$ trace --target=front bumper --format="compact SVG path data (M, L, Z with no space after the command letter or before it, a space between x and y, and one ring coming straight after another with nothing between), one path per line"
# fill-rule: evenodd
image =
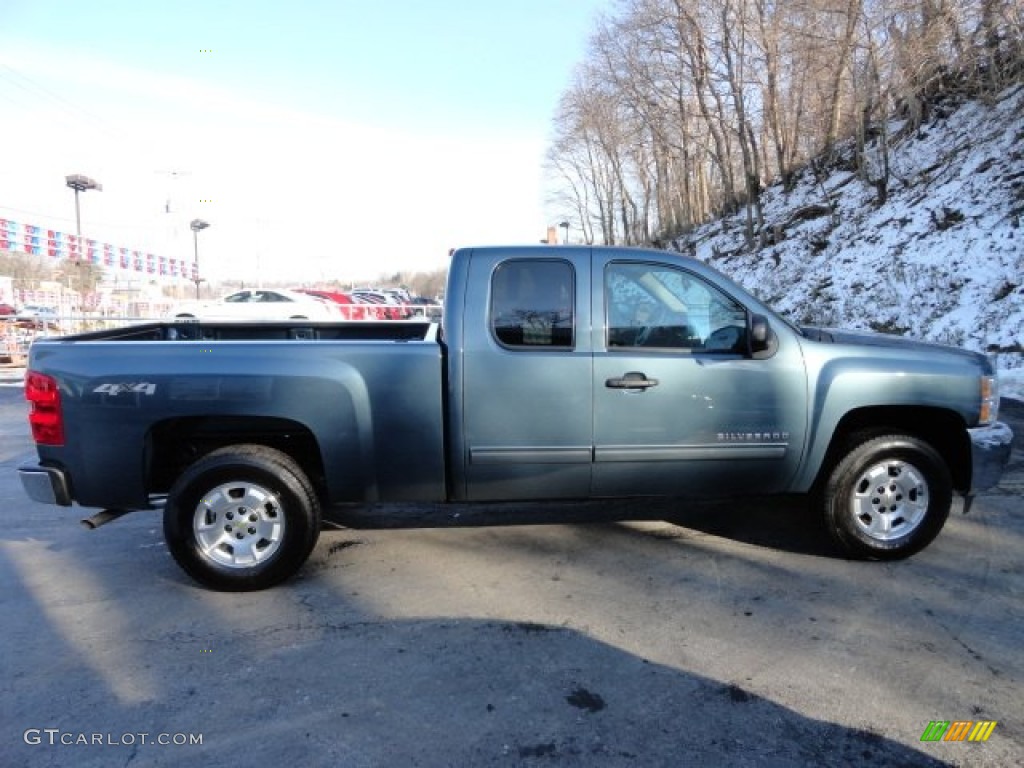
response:
M59 468L34 464L27 464L19 467L18 472L24 491L32 500L43 503L64 506L71 506L72 502L68 478L65 472Z
M997 422L992 426L968 429L971 442L971 450L972 466L970 495L989 489L997 485L1010 457L1013 439L1013 432L1005 423Z

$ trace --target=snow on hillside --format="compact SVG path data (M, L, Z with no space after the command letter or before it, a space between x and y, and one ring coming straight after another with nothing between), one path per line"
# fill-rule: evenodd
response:
M1024 389L1022 351L1024 347L1024 84L1003 92L993 103L968 102L948 116L901 137L899 122L891 125L891 179L886 203L878 207L874 188L858 179L851 167L852 148L817 179L811 169L804 169L794 190L787 194L778 184L764 194L765 227L778 242L753 251L744 247L744 213L710 223L674 244L717 267L797 323L882 331L961 346L991 354L1002 373L1005 393Z

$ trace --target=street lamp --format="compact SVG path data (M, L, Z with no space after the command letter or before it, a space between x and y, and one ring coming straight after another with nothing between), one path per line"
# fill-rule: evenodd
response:
M199 273L198 244L198 232L210 226L209 223L200 219L195 219L190 222L190 227L194 235L194 253L195 275L194 277L196 296L197 301L200 296L200 285L201 281Z
M66 176L66 186L74 190L75 194L76 228L76 233L79 244L79 250L82 250L81 236L82 238L81 227L79 193L90 190L102 191L102 185L91 178L78 174Z
M569 221L565 220L558 225L566 231L564 233L563 244L568 244L568 233L570 225Z

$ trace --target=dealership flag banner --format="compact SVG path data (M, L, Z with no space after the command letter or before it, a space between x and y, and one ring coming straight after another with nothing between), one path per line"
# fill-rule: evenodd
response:
M0 250L56 259L84 260L102 266L140 273L157 274L170 277L186 277L189 271L185 261L142 252L129 248L98 241L4 218L0 218Z

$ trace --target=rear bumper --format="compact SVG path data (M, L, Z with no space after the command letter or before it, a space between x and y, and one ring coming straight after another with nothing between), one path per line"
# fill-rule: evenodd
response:
M997 485L1010 457L1013 439L1013 433L1007 425L1000 421L988 427L968 429L971 442L972 467L970 495L989 489Z
M62 506L71 506L72 502L68 478L64 471L58 468L33 464L19 466L18 472L24 492L33 500L38 502Z

